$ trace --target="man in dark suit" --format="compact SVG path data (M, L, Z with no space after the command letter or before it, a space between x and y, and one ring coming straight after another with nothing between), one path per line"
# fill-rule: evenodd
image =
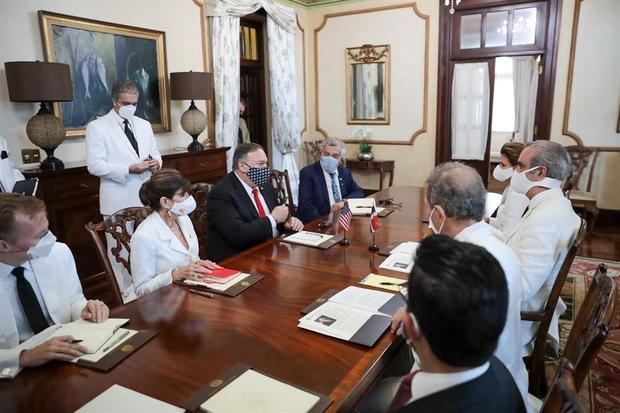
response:
M416 253L415 265L408 281L407 316L401 325L403 335L416 354L416 363L411 373L402 379L388 410L401 413L438 412L492 412L517 413L525 412L524 401L511 375L501 362L493 356L501 332L505 323L508 305L508 289L502 268L496 259L482 247L457 241L442 235L435 235L422 241Z
M254 143L238 145L233 156L233 171L224 177L208 195L207 208L209 225L206 250L209 260L217 261L227 258L275 236L284 231L300 231L304 225L296 217L289 217L289 208L285 205L277 205L277 197L274 189L269 182L269 174L268 159L262 147Z
M321 154L321 159L314 163L303 168L300 173L298 217L304 224L322 216L326 215L331 211L337 211L343 207L345 198L364 198L364 192L355 182L349 170L340 164L344 151L344 144L336 138L327 138L320 144Z

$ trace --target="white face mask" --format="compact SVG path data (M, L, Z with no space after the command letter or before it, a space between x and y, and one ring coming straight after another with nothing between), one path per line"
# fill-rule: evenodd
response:
M525 194L533 187L542 187L551 189L554 188L559 188L563 181L546 177L539 181L531 181L527 178L526 174L540 167L541 166L536 166L521 172L515 172L511 179L510 185L513 190L518 193Z
M196 202L193 196L190 196L181 202L174 202L172 207L170 211L175 214L180 216L184 216L189 214L193 212L196 208Z
M56 241L56 238L52 232L48 231L36 244L28 249L27 253L30 259L44 258L49 255Z
M502 166L498 164L493 171L493 177L498 181L503 182L511 178L513 174L514 171L512 167L506 168L500 167Z
M127 120L131 120L136 111L137 107L136 105L124 105L119 108L119 116Z
M435 211L435 207L433 207L429 215L429 217L428 222L429 220L428 228L430 228L433 232L436 235L441 233L441 229L442 230L445 223L445 219L444 221L439 228L439 229L436 228L432 220L432 216L434 211Z

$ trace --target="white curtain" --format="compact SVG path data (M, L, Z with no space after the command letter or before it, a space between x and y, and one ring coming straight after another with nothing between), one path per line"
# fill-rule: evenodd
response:
M255 12L262 7L267 13L271 17L276 21L279 26L284 27L286 31L294 33L296 24L295 15L291 8L282 5L269 0L205 0L205 5L206 15L210 17L214 16L241 17Z
M272 117L272 139L273 143L272 162L274 169L288 170L294 201L297 206L299 171L294 154L299 148L301 144L301 132L297 100L295 61L295 37L294 32L289 32L269 15L267 21L271 99ZM290 19L294 20L294 12L290 9Z
M452 159L475 160L484 160L488 135L490 97L488 63L483 63L473 63L455 64L452 89Z
M232 161L232 156L237 145L239 124L240 78L240 60L239 41L240 19L235 17L209 17L209 24L211 29L215 107L215 137L216 147L228 146L232 149L227 152L227 169L231 171Z
M514 94L515 110L514 141L518 142L527 143L533 141L534 135L534 123L538 82L538 64L533 56L513 57L513 76Z

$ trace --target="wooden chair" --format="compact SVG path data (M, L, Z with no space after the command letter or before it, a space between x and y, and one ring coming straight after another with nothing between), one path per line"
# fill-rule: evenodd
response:
M596 196L592 191L592 185L595 169L600 152L595 148L593 148L577 145L567 146L566 149L570 155L573 168L573 173L567 182L569 187L568 196L573 206L581 208L586 212L589 219L589 230L592 231L599 215ZM587 169L588 173L587 183L585 189L580 186L581 179L583 174Z
M306 154L306 160L307 164L313 163L319 160L320 156L320 143L324 140L316 140L312 141L303 141L305 156Z
M585 413L585 410L579 398L577 387L574 378L575 371L573 366L567 359L563 358L558 369L558 373L550 390L549 395L546 400L542 403L542 407L539 411L542 413Z
M90 222L84 226L95 244L99 258L104 268L103 275L109 284L113 294L113 299L111 303L111 307L123 304L122 296L113 270L107 254L107 243L104 234L110 234L116 242L111 251L117 262L120 263L130 272L130 264L129 260L130 248L130 239L133 232L128 230L128 225L132 223L134 229L150 214L151 209L147 207L131 207L120 210L101 222L96 224ZM127 259L121 256L123 250L127 250Z
M616 294L615 283L613 279L607 275L607 269L604 264L600 264L594 276L585 298L577 314L563 352L563 361L566 360L570 366L574 366L573 388L579 390L589 372L590 368L607 337L609 332L609 324L614 312ZM561 389L556 389L552 387L543 406L547 404L558 407L561 403L562 395ZM562 362L556 376L556 381L560 381Z
M199 254L202 259L206 258L206 247L208 231L207 208L207 199L210 192L214 187L214 185L203 182L199 182L191 185L190 191L195 200L197 205L196 210L189 215L198 239L199 245Z
M289 215L294 216L296 211L294 201L287 170L281 171L276 170L272 170L270 174L270 179L273 186L276 191L277 197L277 201L278 205L287 205L289 209Z
M534 346L532 354L524 359L529 371L529 392L538 397L543 398L547 392L547 383L545 378L544 357L548 332L562 288L566 280L569 271L575 257L585 237L587 230L587 226L586 221L582 219L580 228L567 254L555 280L546 303L542 310L538 311L521 311L521 320L528 321L539 322L538 330L534 342Z

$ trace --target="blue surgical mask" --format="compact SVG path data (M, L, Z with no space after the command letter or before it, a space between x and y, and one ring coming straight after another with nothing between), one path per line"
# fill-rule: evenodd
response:
M320 163L324 171L330 174L335 173L337 170L339 162L338 160L330 156L322 156L320 160Z
M246 174L251 181L257 186L261 187L267 183L269 179L270 170L268 166L262 167L252 167L248 165L249 169Z

